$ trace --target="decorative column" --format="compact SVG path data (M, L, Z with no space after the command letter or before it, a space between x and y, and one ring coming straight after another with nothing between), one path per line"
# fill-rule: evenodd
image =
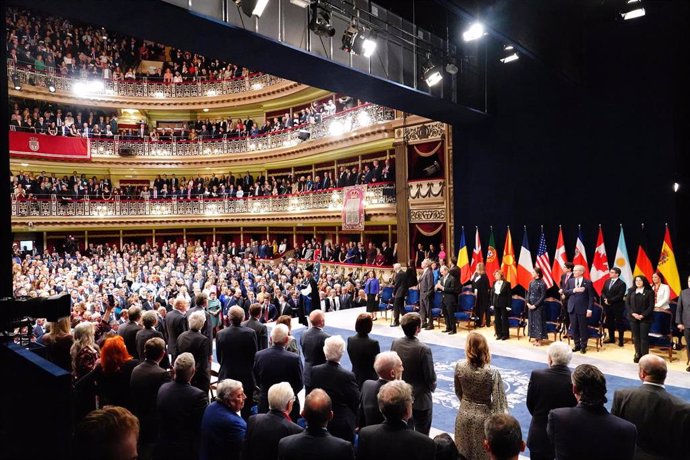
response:
M407 264L410 257L409 251L410 247L409 234L409 207L408 200L409 196L407 174L408 163L407 158L407 144L404 140L394 143L395 155L395 181L396 195L397 233L397 259L402 264Z

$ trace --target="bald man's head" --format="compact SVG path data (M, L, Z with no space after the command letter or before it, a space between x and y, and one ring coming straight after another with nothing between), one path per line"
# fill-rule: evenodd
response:
M331 399L324 390L317 388L309 393L305 399L305 405L301 415L306 419L308 426L313 427L326 427L329 421L333 418L332 405Z
M319 310L314 310L309 314L309 319L312 325L313 326L321 328L324 326L325 322L325 317L323 311Z
M651 354L647 354L642 357L639 362L639 376L642 381L659 384L664 384L667 374L667 366L665 360L658 356Z

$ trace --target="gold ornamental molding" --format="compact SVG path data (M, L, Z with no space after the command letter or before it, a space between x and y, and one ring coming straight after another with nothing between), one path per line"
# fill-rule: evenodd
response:
M445 136L445 124L440 122L433 122L407 127L397 128L395 132L395 137L411 144L435 140L442 140Z
M410 223L416 223L439 222L446 222L446 213L445 208L436 208L430 209L410 209Z

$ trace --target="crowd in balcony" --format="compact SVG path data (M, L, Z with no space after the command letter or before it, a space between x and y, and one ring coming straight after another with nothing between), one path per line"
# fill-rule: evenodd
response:
M38 72L47 72L66 77L87 78L97 78L132 81L144 77L170 83L200 80L224 80L244 77L250 73L246 68L216 59L212 59L187 51L116 33L96 26L77 23L64 18L42 15L33 11L9 8L5 19L7 28L6 41L7 51L11 63L19 67L29 68ZM148 67L145 73L139 70L141 61L156 61L162 64Z

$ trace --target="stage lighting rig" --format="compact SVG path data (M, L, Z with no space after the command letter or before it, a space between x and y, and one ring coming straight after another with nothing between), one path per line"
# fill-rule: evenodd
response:
M373 31L365 29L364 27L358 25L353 21L343 34L342 41L342 49L347 52L352 53L366 57L371 57L376 50L377 44L374 38Z
M269 0L235 0L235 2L241 9L244 14L249 17L256 16L261 17L267 5Z
M440 82L443 78L442 70L442 66L434 62L430 55L428 55L427 60L422 67L423 77L428 86L430 87L434 86Z
M310 5L310 12L309 29L317 35L325 37L333 37L335 34L335 28L331 23L331 12L324 5L317 1Z
M646 11L643 5L641 0L628 0L622 11L620 13L624 20L629 20L641 17L645 15Z
M503 64L509 63L515 61L519 59L519 56L513 45L505 45L503 49L503 56L500 60Z

